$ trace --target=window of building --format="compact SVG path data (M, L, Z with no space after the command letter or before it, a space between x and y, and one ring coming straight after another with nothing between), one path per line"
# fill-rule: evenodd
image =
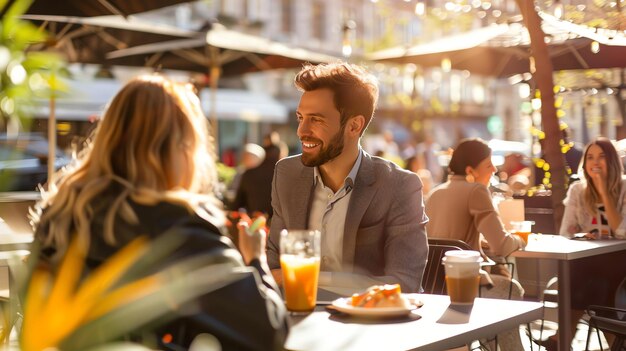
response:
M282 32L287 33L293 32L292 31L292 5L293 7L291 0L281 0L281 20Z
M312 37L317 39L324 40L325 38L326 19L325 12L325 7L322 1L316 0L318 1L313 1L312 6L311 12L312 28Z

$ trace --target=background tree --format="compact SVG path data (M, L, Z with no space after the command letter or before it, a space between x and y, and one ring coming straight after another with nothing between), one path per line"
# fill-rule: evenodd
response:
M566 194L568 182L568 177L565 166L565 159L560 147L561 134L555 103L553 76L553 68L545 39L545 34L541 27L541 20L536 10L534 0L516 0L522 14L524 23L529 32L531 49L535 64L534 79L541 98L541 121L543 130L545 134L545 139L543 144L546 162L550 165L551 179L552 203L555 219L555 227L558 233L564 209L563 200Z

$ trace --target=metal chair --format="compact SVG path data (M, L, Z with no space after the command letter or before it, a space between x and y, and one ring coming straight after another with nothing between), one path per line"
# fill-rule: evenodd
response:
M430 237L429 236L428 241L429 246L432 245L445 245L452 246L456 247L456 250L472 250L472 249L469 244L461 240L456 239L440 238L434 237Z
M589 350L589 345L592 329L596 329L596 333L598 338L601 350L603 350L600 336L600 332L613 334L615 339L610 349L611 351L626 350L626 277L621 283L618 288L615 295L615 307L610 307L593 305L588 307L587 313L590 317L585 351Z
M430 238L428 240L429 246L428 260L425 269L422 282L424 293L431 294L436 294L443 295L447 294L445 279L445 271L443 266L441 263L446 252L452 250L463 250L463 248L459 246L433 243Z

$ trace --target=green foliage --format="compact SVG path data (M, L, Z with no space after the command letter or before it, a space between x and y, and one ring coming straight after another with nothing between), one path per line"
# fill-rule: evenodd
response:
M56 78L65 64L60 56L47 52L28 52L30 45L47 40L47 34L30 22L20 19L21 15L25 13L33 0L15 0L6 11L0 23L0 128L4 126L9 119L15 119L24 127L28 126L28 117L31 110L33 98L38 97L47 98L63 87L56 84ZM0 10L4 10L7 5L7 0L1 0L0 5Z
M218 180L227 186L231 183L236 173L236 169L232 167L230 167L218 161L217 166Z

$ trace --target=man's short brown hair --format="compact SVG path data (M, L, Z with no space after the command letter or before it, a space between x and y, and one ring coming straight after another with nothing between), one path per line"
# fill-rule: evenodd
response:
M335 108L340 112L342 127L346 123L349 118L354 116L361 115L365 117L365 125L361 133L365 131L373 115L378 99L378 86L376 78L360 66L344 62L335 62L337 63L320 64L316 65L306 64L300 72L295 77L294 82L297 88L301 91L311 91L321 89L328 89L333 92Z

